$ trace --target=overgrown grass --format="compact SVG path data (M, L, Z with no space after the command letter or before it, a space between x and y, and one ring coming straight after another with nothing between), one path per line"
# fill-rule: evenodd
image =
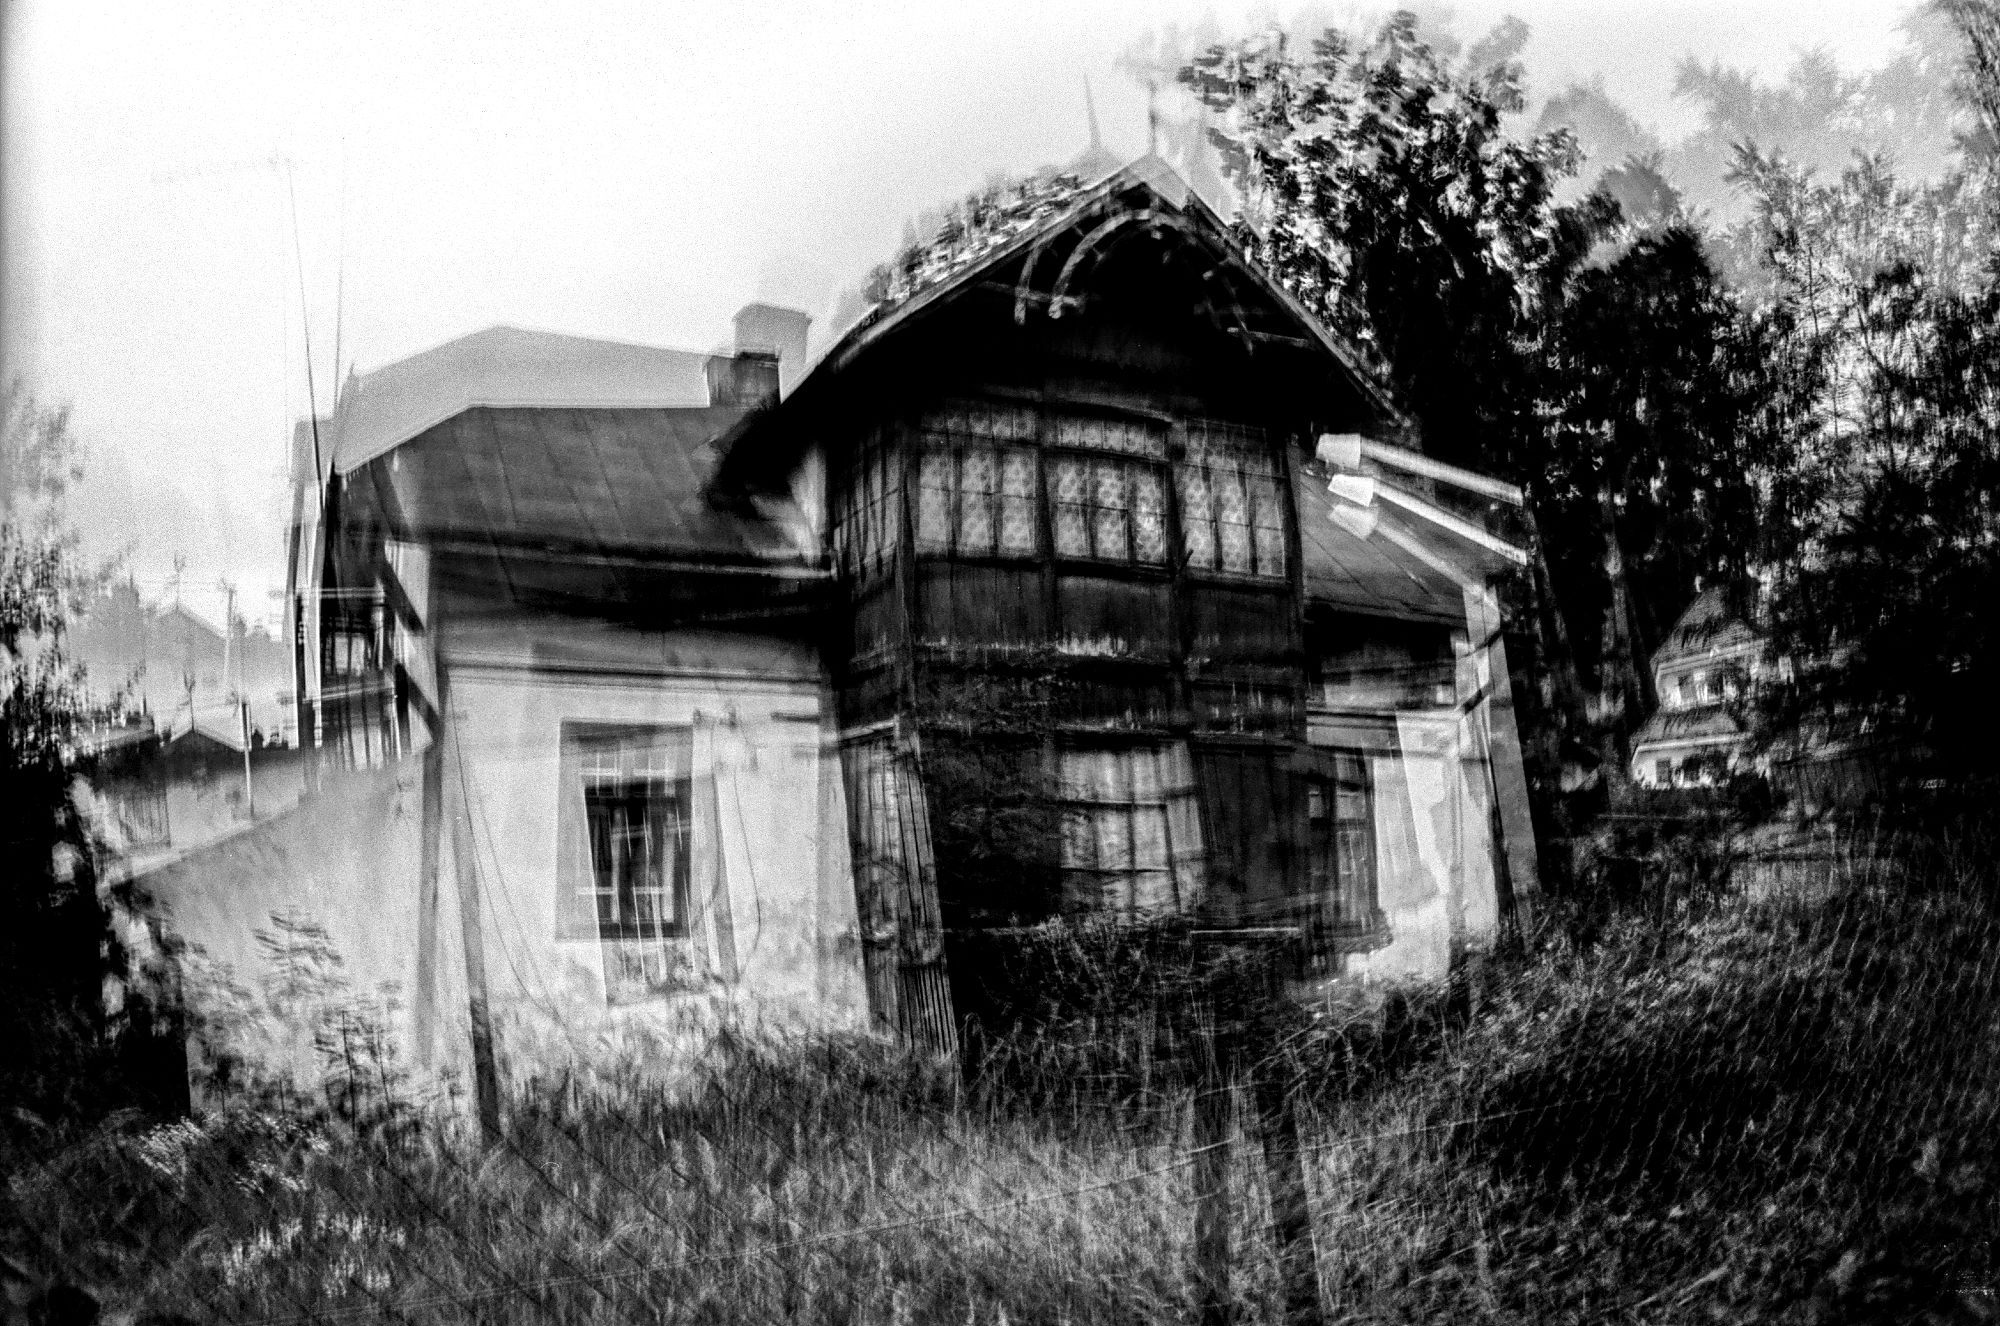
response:
M1795 896L1689 900L1590 921L1587 944L1563 928L1472 981L1363 1018L1322 1008L1267 1029L1281 1038L1265 1064L1300 1090L1322 1292L1331 1319L1354 1321L1974 1321L1994 1319L2000 1271L2000 933L1989 856L1936 842L1894 867L1839 868ZM118 1303L180 1312L197 1321L1150 1322L1194 1317L1189 1098L1173 1011L1120 1020L1045 1012L1031 1040L989 1042L984 1074L969 1081L870 1043L721 1043L701 1090L670 1097L635 1080L596 1090L546 1083L513 1103L503 1144L487 1149L456 1125L362 1110L261 1106L165 1125L130 1116L39 1156L14 1155L8 1192L29 1254ZM1278 1319L1259 1149L1241 1138L1234 1151L1234 1286L1244 1322Z

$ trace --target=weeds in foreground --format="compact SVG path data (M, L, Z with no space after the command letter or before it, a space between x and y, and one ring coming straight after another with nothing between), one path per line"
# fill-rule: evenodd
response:
M106 1299L209 1321L483 1321L1136 1322L1191 1318L1194 1198L1186 1085L1109 1025L1086 1022L1042 1026L1036 1045L994 1045L989 1076L967 1081L869 1042L753 1043L724 1036L696 1088L670 1093L641 1081L540 1083L513 1103L502 1143L487 1149L451 1119L358 1109L351 1071L324 1105L266 1100L164 1125L132 1116L12 1166L7 1197L39 1256ZM1588 946L1553 937L1533 954L1490 968L1479 986L1419 999L1390 1018L1301 1014L1269 1063L1300 1091L1323 1303L1342 1321L1992 1321L2000 1232L2000 928L1986 858L1954 848L1907 868L1856 870L1790 897L1707 899L1662 923L1657 907L1595 926ZM1234 1289L1243 1322L1276 1321L1278 1302L1258 1148L1237 1139L1232 1174ZM1043 1085L1068 1072L1076 1090L1018 1094L1025 1063ZM1092 1036L1115 1042L1110 1070L1087 1082Z

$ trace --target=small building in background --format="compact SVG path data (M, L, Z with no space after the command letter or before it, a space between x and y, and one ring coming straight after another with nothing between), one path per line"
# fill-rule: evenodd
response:
M1724 587L1706 588L1679 617L1651 661L1659 707L1633 738L1630 775L1637 786L1658 789L1718 786L1751 766L1752 732L1747 708L1756 691L1775 671L1765 638L1732 603Z
M97 831L125 874L142 875L296 806L304 792L304 769L299 749L267 742L254 731L246 743L241 713L208 710L159 729L150 716L86 735L82 751Z

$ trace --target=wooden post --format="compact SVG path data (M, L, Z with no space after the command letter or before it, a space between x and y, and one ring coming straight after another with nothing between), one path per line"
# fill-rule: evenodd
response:
M1232 1215L1230 1195L1232 1087L1226 1053L1227 1032L1214 1025L1209 1030L1201 1080L1196 1089L1192 1135L1196 1197L1194 1274L1201 1326L1228 1326L1233 1314L1229 1256Z
M243 773L246 810L249 818L254 821L255 817L255 809L251 762L251 733L247 700L239 697L239 711L241 738L243 745Z
M452 825L453 851L465 962L476 1105L483 1139L490 1145L498 1142L501 1134L499 1090L483 944L476 851L458 723L453 715L449 690L441 663L438 680L440 715L445 743L445 799Z
M1231 1083L1246 1076L1254 1106L1253 1117L1265 1163L1275 1253L1287 1326L1322 1326L1317 1257L1295 1102L1285 1075L1274 1061L1295 935L1240 932L1218 946L1218 960L1204 971L1212 1017L1196 1104L1194 1134L1197 1201L1195 1263L1203 1326L1221 1326L1232 1319L1228 1256L1231 1213L1228 1192Z
M412 1020L418 1062L428 1067L433 1060L437 991L438 908L439 904L444 806L444 751L442 730L433 724L422 757L422 834L420 842L419 893L416 978L412 1001Z
M1272 1224L1284 1304L1282 1320L1289 1326L1318 1326L1323 1321L1319 1297L1317 1259L1294 1098L1282 1076L1267 1064L1255 1072L1254 1093L1272 1210Z

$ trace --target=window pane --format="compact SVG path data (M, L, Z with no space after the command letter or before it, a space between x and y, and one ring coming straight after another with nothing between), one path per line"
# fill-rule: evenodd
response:
M1134 554L1137 561L1150 564L1163 564L1166 559L1166 535L1164 494L1159 474L1150 468L1136 468L1132 474L1134 527Z
M1011 449L1002 453L999 540L1002 553L1031 554L1035 551L1034 462L1032 453Z
M1125 468L1117 462L1101 461L1094 464L1092 480L1093 528L1093 549L1095 556L1103 560L1128 560Z
M1146 805L1135 807L1131 814L1132 834L1132 863L1137 869L1163 870L1169 865L1167 816L1164 805Z
M1138 748L1123 753L1120 763L1129 769L1129 799L1136 801L1154 802L1163 799L1165 790L1162 783L1158 753L1152 749Z
M919 550L928 552L945 551L949 549L952 456L944 452L925 452L920 461L920 486L917 516L916 542Z
M1234 470L1218 470L1212 472L1217 519L1226 524L1248 525L1249 521L1248 505L1243 491L1242 476Z
M1083 461L1073 458L1055 458L1051 471L1051 482L1055 500L1053 514L1054 534L1057 553L1066 556L1088 556L1089 540L1085 504L1085 466Z
M1219 563L1222 570L1247 574L1252 568L1250 530L1244 525L1224 522L1219 528Z
M1179 488L1185 550L1190 566L1201 569L1212 569L1215 564L1216 547L1212 519L1212 496L1206 470L1200 466L1183 464L1177 467L1177 483Z
M1278 576L1284 574L1285 560L1283 532L1259 527L1255 532L1255 552L1256 570L1259 575Z
M976 446L965 448L960 465L960 509L958 551L964 554L991 553L994 541L994 524L995 456L988 447Z
M1125 807L1101 807L1093 811L1098 869L1120 871L1130 870L1133 864L1131 825L1132 815L1130 809Z
M1285 574L1284 517L1277 480L1269 477L1259 477L1248 480L1252 497L1252 516L1255 532L1256 569L1259 574L1276 576Z
M1142 421L1106 419L1076 416L1067 416L1056 419L1053 434L1057 445L1154 457L1164 456L1164 429Z
M1063 860L1065 865L1073 869L1093 869L1097 864L1096 839L1089 811L1074 807L1065 811L1063 818Z
M676 853L678 842L675 802L665 783L657 780L623 781L604 777L585 787L586 826L601 937L657 937L679 926Z

